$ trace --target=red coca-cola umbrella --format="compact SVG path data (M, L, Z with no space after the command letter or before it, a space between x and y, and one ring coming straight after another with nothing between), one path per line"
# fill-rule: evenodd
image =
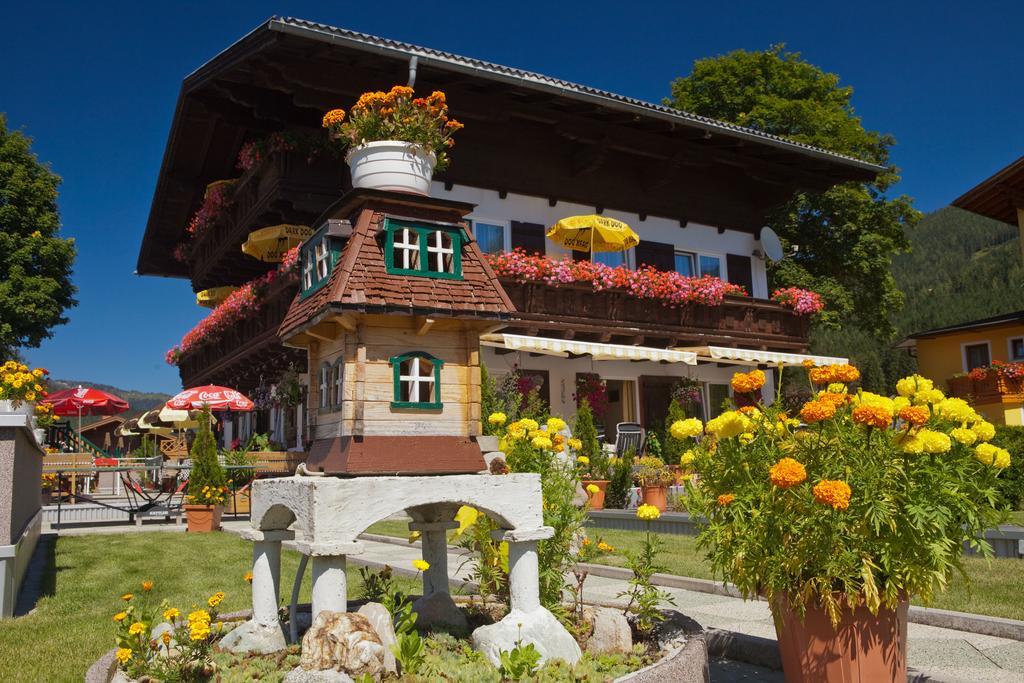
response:
M248 412L254 409L254 403L243 394L235 390L215 385L208 385L184 390L166 402L166 407L176 410L199 410L207 406L211 411L229 411Z
M78 416L79 432L81 432L81 419L83 415L111 415L120 413L128 410L129 404L126 400L104 391L94 388L80 386L51 393L41 401L53 406L54 414L64 416Z

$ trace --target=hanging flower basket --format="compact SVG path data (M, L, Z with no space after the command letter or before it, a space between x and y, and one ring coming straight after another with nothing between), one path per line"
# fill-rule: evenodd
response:
M354 148L346 155L346 160L350 167L353 187L403 192L427 196L437 160L436 155L413 143L388 140L367 143Z

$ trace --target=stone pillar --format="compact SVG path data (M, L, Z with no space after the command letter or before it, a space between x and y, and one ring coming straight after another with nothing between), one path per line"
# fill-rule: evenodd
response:
M253 542L252 593L253 614L250 620L228 633L220 643L223 648L235 652L245 652L254 651L267 654L285 649L286 642L278 617L281 543L294 538L294 532L283 530L262 531L254 529L245 529L241 533L242 538Z
M357 541L349 543L319 544L298 543L297 546L300 552L311 557L312 601L311 611L313 620L322 611L347 612L347 594L346 559L348 554L359 554L363 552L363 544Z
M540 607L539 594L539 568L537 552L537 542L553 536L553 529L549 527L541 527L537 529L527 530L497 531L493 535L494 539L507 541L509 545L509 575L510 607L512 611L532 612Z
M459 524L455 522L410 522L409 527L410 531L421 531L422 558L431 566L423 573L423 596L427 597L438 592L449 593L448 558L446 531L458 528Z

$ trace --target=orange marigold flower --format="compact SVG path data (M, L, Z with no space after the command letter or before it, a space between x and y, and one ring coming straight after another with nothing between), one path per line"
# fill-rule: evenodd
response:
M801 409L800 415L804 422L809 423L816 423L834 417L836 410L836 406L829 402L818 400L807 402Z
M848 403L851 399L850 395L846 393L823 392L818 395L815 400L832 405L834 408L838 408Z
M838 510L845 510L848 508L851 496L851 488L846 482L839 480L823 480L814 486L812 492L817 502L822 504L829 505Z
M785 457L772 466L769 473L771 483L780 488L789 488L797 485L805 481L807 477L805 467L798 461L789 457Z
M852 418L854 422L879 429L885 429L891 424L893 415L881 405L862 404L854 408L852 412Z
M822 367L817 367L811 368L809 374L811 382L815 384L821 385L830 383L832 380L832 371L829 365Z
M809 359L806 359L802 361L803 368L804 367L810 369L815 367L814 361L813 361Z
M748 405L737 408L737 411L746 415L749 415L758 411L757 406Z
M410 96L414 93L414 89L411 87L399 85L396 85L391 88L390 94L399 97L405 97Z
M446 94L442 91L433 91L428 99L435 102L444 103L446 100Z
M730 492L726 494L722 494L718 496L717 501L718 505L723 507L728 505L735 500L736 496Z
M346 113L343 109L332 109L325 114L322 121L322 127L326 128L330 128L337 124L341 123L344 120Z
M458 130L464 128L464 124L454 119L450 119L452 120L447 121L446 126L449 130L453 131Z
M836 381L847 383L854 382L860 379L860 371L855 367L848 364L840 364L842 365L833 366L834 370L834 376Z
M923 425L929 419L929 409L925 406L906 406L899 410L898 414L901 419L910 424L917 426Z
M735 373L731 380L731 385L734 391L738 393L751 393L760 389L765 384L765 375L763 371L755 369L748 373Z

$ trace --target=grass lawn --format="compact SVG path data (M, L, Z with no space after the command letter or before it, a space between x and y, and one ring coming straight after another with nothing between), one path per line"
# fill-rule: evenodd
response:
M172 532L151 532L116 535L91 535L58 538L44 593L32 615L0 621L0 681L81 681L88 666L114 645L112 616L123 604L119 597L126 592L138 593L141 579L154 579L153 595L158 599L167 598L184 612L220 589L228 595L220 607L222 613L250 608L250 587L243 577L251 565L252 544L229 533L190 535ZM282 559L282 599L289 597L300 555L286 550ZM360 592L358 569L349 568L349 595L355 598ZM301 601L309 602L310 580L307 570ZM413 580L395 577L404 590L415 589Z
M953 576L947 591L938 595L929 607L1024 620L1024 602L1018 598L1024 593L1024 560L1010 559L994 559L990 561L975 557L965 557L964 562L969 581L958 575ZM695 537L682 535L662 534L663 552L660 559L671 574L703 579L722 578L713 576L703 552L697 549ZM599 538L612 545L617 552L600 557L599 563L614 566L625 566L626 559L622 551L638 551L643 534L639 532L593 528L588 533L594 541ZM405 538L408 534L407 522L388 520L375 525L367 531L380 534Z
M1017 511L1012 511L1010 515L1009 524L1015 524L1020 526L1024 526L1024 510L1019 510Z

